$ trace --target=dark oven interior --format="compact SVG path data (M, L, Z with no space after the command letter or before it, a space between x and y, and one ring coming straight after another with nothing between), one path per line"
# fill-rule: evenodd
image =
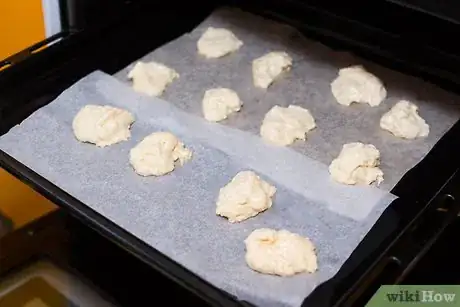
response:
M39 52L40 44L6 60L1 65L11 65L0 73L0 129L2 134L31 114L35 110L48 103L78 79L96 69L112 74L154 49L192 29L216 8L225 5L235 6L254 13L293 25L308 37L319 41L337 50L346 50L390 68L425 79L451 91L458 91L460 71L459 46L450 37L458 36L459 28L456 22L428 14L397 2L384 1L372 2L358 1L341 7L329 1L235 1L197 1L193 3L193 11L179 7L176 3L145 1L66 1L63 10L64 32L44 42L51 45ZM411 280L416 273L410 274L411 268L421 259L431 259L428 252L455 218L459 209L456 199L458 191L458 156L460 152L460 125L456 124L418 165L404 176L392 192L400 198L387 210L334 279L319 287L304 303L322 306L337 304L356 306L366 301L381 284ZM137 255L142 254L138 244L118 241L122 248L108 242L78 221L60 213L48 218L58 225L54 233L65 233L64 238L57 239L59 247L48 247L45 255L54 259L65 259L63 266L75 268L105 291L111 292L115 300L123 306L134 305L133 298L141 300L150 298L149 285L129 281L142 278L154 280L159 273L127 254L123 248ZM41 184L36 175L24 175L25 169L2 156L2 167L27 182L82 221L86 221L89 215L83 207L72 207L49 186ZM204 302L174 286L170 286L178 291L172 298L179 305L200 305ZM222 298L204 286L193 289L209 302ZM119 270L125 278L111 279L103 271ZM11 255L4 259L8 268L16 266L20 262ZM94 228L111 239L114 233L99 225ZM37 236L24 235L27 241ZM84 254L97 249L97 254ZM150 257L144 257L143 262L149 262ZM129 268L119 264L129 262ZM170 285L162 279L166 289ZM162 30L151 33L154 28Z

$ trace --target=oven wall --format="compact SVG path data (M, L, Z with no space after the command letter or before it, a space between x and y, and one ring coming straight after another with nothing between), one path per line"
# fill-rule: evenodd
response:
M460 1L456 0L400 0L385 0L392 2L431 14L441 18L450 20L460 24Z
M122 12L125 7L126 2L130 2L132 1L120 0L61 0L63 9L63 14L67 20L69 28L75 30L79 30L102 23L112 16L116 16L118 13ZM145 0L140 0L141 2Z

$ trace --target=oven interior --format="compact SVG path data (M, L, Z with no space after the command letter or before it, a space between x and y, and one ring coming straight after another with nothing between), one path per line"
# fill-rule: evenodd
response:
M192 29L217 7L229 5L293 25L307 36L338 50L348 50L390 68L418 76L452 91L458 90L460 70L459 46L445 36L455 36L460 29L456 24L395 3L384 1L370 4L363 1L343 8L326 1L229 1L199 1L194 4L194 13L178 9L175 3L154 3L150 1L116 1L97 5L92 1L68 2L68 7L74 7L73 13L65 15L66 27L63 32L0 63L5 68L0 75L0 132L4 133L33 112L53 99L61 92L84 75L96 69L112 74L148 52ZM424 274L408 270L416 262L424 263L433 258L427 247L442 245L445 230L450 229L458 208L456 200L456 172L459 163L456 157L460 150L460 141L456 140L460 127L457 123L445 136L419 166L410 171L392 191L402 199L384 213L378 223L334 279L319 287L309 300L320 305L347 299L350 304L366 301L379 285L386 282L412 280ZM1 241L6 250L18 250L22 246L28 246L28 253L20 252L20 256L2 255L2 273L6 276L22 265L44 258L95 284L96 292L109 293L110 300L124 306L152 298L149 294L150 285L141 283L140 279L160 280L165 289L176 289L177 293L167 298L173 303L201 306L205 301L179 287L174 282L164 281L162 275L105 238L85 224L81 215L76 219L60 212L30 225L31 229L15 232ZM359 282L352 289L362 286L363 291L349 292L351 280ZM113 278L104 272L114 272L127 278ZM376 272L377 278L370 278L370 267ZM3 165L9 171L20 176L15 170ZM52 246L42 242L59 242ZM64 208L69 212L75 214L71 208ZM10 239L13 235L20 239Z

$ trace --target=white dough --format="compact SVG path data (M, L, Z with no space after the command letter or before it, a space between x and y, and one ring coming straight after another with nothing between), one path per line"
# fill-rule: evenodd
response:
M261 228L253 231L245 240L246 250L246 254L245 258L247 263L250 268L260 273L282 276L291 276L300 273L313 273L318 270L317 258L314 245L309 239L283 229L278 231L266 228Z
M91 105L86 105L77 113L73 120L72 125L73 131L76 139L82 142L92 143L99 147L104 147L128 140L131 135L130 128L135 120L134 116L129 112L122 109L109 106Z
M151 62L145 63L141 61L136 63L132 70L128 74L128 78L133 80L133 89L138 92L143 93L149 96L153 96L158 97L162 95L168 85L174 81L175 79L179 78L179 74L174 70L162 64L155 62Z
M236 92L230 89L226 88L214 88L206 91L203 98L202 105L203 112L205 119L209 121L216 122L226 119L229 115L240 110L242 105L242 102Z
M254 60L252 64L253 80L255 87L266 89L284 72L286 72L290 70L292 66L292 59L286 52L274 51L276 52L271 52Z
M183 143L178 140L178 138L171 133L167 132L158 132L150 134L146 137L138 144L130 150L130 162L136 173L142 176L161 176L171 172L175 169L176 160L182 167L192 157L192 153L189 149L185 148Z
M287 107L274 106L265 116L260 129L260 133L263 139L272 144L282 146L291 145L296 139L305 140L307 132L315 128L316 124L314 118L308 110L298 106L291 105Z
M360 103L367 103L373 107L377 106L387 97L387 92L381 80L372 74L368 72L361 66L358 65L340 69L337 77L331 84L332 93L339 104L347 106L351 105L353 102Z
M209 27L203 34L198 41L197 44L198 53L208 58L219 58L236 51L243 45L243 42L238 39L232 32L228 30L223 28L219 28Z
M256 215L266 210L272 206L272 198L276 192L276 188L263 180L252 171L241 171L224 187L220 189L219 195L216 205L216 214L228 218L228 221L232 223L243 221Z
M338 157L330 163L329 170L332 178L337 182L350 185L361 184L369 185L375 181L378 186L383 180L383 173L378 166L380 165L380 153L374 145L356 142L343 145L343 147Z
M380 121L380 126L381 128L390 132L397 137L408 139L414 139L418 137L424 137L428 136L430 130L429 126L423 118L419 116L417 106L410 102L405 100L401 100L390 109L387 113L383 115Z

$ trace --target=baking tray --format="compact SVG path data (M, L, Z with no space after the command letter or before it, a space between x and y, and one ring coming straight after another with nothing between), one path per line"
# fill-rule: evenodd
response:
M51 101L66 87L94 69L100 69L112 74L149 51L191 29L215 7L203 5L201 14L192 15L175 11L173 7L143 7L134 10L120 21L107 27L70 35L45 51L37 54L0 75L1 127L2 134L41 106ZM362 283L369 270L391 258L403 258L412 259L419 250L392 249L400 242L422 221L421 217L442 205L443 199L434 198L459 166L456 158L460 151L458 136L460 128L458 122L441 140L420 164L407 173L391 192L400 197L385 213L342 268L335 278L319 287L308 299L310 303L317 302L318 306L326 306L338 301L350 287ZM241 303L177 265L89 208L2 152L0 156L0 164L9 172L31 185L40 192L94 227L132 253L190 290L205 298L211 304L232 306ZM355 45L361 45L372 31L365 27L361 33L366 35L358 41L336 43L340 40L325 37L324 32L346 34L356 29L356 23L340 18L333 19L330 15L315 8L304 7L301 12L304 19L311 22L309 26L304 26L294 18L298 12L286 11L286 2L271 3L263 9L255 3L246 9L279 18L280 12L284 12L283 21L293 18L290 22L314 37L336 46L345 46L349 49L356 50L369 58L406 72L416 72L424 76L434 76L433 80L447 79L448 74L438 74L435 67L430 70L429 66L411 62L403 64L392 56L398 51L391 48L396 41L378 31L373 33L373 40L380 38L383 45L388 47L385 58L381 45L374 47L374 52L368 47L366 53ZM181 21L173 25L170 32L164 31L152 40L140 40L136 38L150 34L149 29L172 18ZM419 47L418 51L428 59L436 57L436 52ZM418 240L433 238L434 232L420 232ZM320 25L329 24L335 28L316 30L314 24L317 20ZM156 9L157 18L152 18L152 9ZM452 86L455 82L443 82L446 87ZM450 212L459 209L452 205Z

